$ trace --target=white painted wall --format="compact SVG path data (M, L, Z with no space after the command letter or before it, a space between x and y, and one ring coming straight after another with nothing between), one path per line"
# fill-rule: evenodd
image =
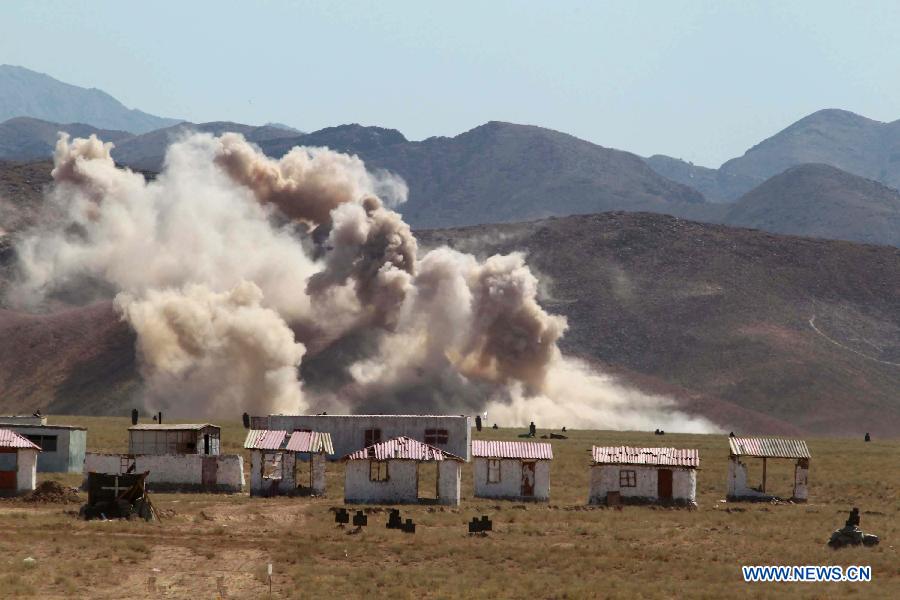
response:
M805 502L808 498L808 484L809 462L808 460L798 460L795 471L793 498L792 499L796 501Z
M768 498L772 496L769 492L763 493L751 488L747 482L747 466L736 457L731 457L728 466L727 498L734 499L741 499ZM805 502L808 498L808 479L809 465L808 461L798 460L795 467L794 484L792 499Z
M418 499L417 480L417 472L418 462L411 460L392 460L388 461L389 480L380 482L370 481L370 460L350 460L346 462L345 475L345 490L344 497L346 503L416 503Z
M658 467L652 466L608 465L595 465L590 468L590 481L589 504L605 504L607 493L618 491L622 498L630 498L653 501L658 500ZM696 503L696 469L668 467L673 473L673 500L678 501ZM636 487L620 487L620 473L623 469L635 471L636 479Z
M20 448L17 453L17 493L26 493L35 489L36 483L37 463L38 451L31 448Z
M468 461L470 457L471 435L471 425L469 417L463 416L376 415L271 415L267 417L252 417L251 422L252 429L285 430L283 431L307 430L331 433L335 454L329 458L339 459L365 446L365 429L381 429L382 441L401 436L424 442L425 429L446 429L448 433L448 443L433 445Z
M441 504L457 506L460 503L461 491L461 463L454 460L445 460L443 461L438 461L438 499Z
M495 483L488 483L488 458L478 457L474 459L473 471L474 481L474 493L475 497L521 499L522 483L522 459L500 459L500 481ZM538 460L535 465L534 500L548 500L550 491L550 460Z
M216 491L231 492L241 492L245 482L243 470L243 458L239 455L231 455L205 456L193 454L179 455L172 454L162 455L128 455L87 453L85 457L84 473L93 472L112 474L123 474L131 462L123 461L123 457L135 461L135 472L139 473L149 471L148 482L148 489L155 490L175 489L186 490L202 490L202 465L204 460L215 460L217 464Z

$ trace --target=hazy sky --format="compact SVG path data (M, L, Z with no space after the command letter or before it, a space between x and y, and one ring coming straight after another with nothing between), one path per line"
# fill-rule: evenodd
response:
M182 0L178 2L0 2L0 63L19 64L77 85L104 89L126 104L156 114L195 121L228 120L251 123L280 121L308 131L349 122L398 128L410 139L457 134L492 119L551 127L603 145L643 154L664 153L714 167L806 114L825 107L843 108L886 122L900 117L900 2L727 2L634 2L381 1L377 2L203 2Z

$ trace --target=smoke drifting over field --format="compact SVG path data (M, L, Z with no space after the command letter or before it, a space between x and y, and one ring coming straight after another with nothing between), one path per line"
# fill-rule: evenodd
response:
M51 297L113 297L121 316L135 329L147 404L179 414L214 417L223 413L333 411L491 413L491 420L520 426L535 418L543 426L642 428L705 431L713 426L674 411L671 402L630 391L560 354L557 343L567 328L565 318L548 314L537 302L538 282L519 253L479 261L473 256L442 247L420 256L414 235L394 208L406 200L407 188L396 174L368 172L361 160L323 148L296 148L279 160L269 159L238 135L194 134L169 147L163 172L154 181L114 165L108 145L95 138L58 141L48 203L66 219L49 220L31 232L18 247L22 278L12 298L20 304L38 304ZM306 387L298 379L298 365L321 353L329 375Z

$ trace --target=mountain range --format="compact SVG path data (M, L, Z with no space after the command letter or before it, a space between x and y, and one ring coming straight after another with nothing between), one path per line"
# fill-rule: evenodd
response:
M746 151L744 155L727 161L718 169L710 169L662 155L651 156L647 161L660 174L695 188L702 192L707 199L714 202L734 201L761 183L793 166L810 163L826 164L864 178L880 182L895 189L900 188L900 120L887 123L873 120L845 110L823 109L803 118Z
M738 225L774 232L892 245L900 244L900 209L895 191L899 180L891 148L900 146L900 128L841 111L824 110L805 118L715 170L658 155L644 159L628 152L600 146L567 134L532 126L493 121L456 136L410 141L398 130L354 124L331 127L306 134L275 124L256 126L230 122L182 123L138 135L77 123L59 124L28 117L17 117L0 124L0 160L27 161L51 156L57 130L81 137L93 133L115 144L113 156L119 163L146 172L159 171L168 144L191 130L218 135L228 130L240 133L275 158L296 146L324 146L361 156L370 168L394 171L408 181L409 201L398 209L415 228L454 227L493 222L510 222L616 210L656 212L704 222Z

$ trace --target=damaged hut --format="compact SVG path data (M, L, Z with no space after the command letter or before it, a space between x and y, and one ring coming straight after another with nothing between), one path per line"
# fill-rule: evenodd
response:
M243 460L240 455L220 455L220 427L209 424L139 424L129 428L129 452L125 454L109 454L89 453L85 455L84 472L115 474L150 472L147 478L147 489L154 491L184 491L237 492L242 491L244 484Z
M41 448L23 436L9 429L0 429L0 496L11 496L23 494L35 489L36 484L37 458Z
M310 431L297 431L290 433L286 431L250 430L243 447L251 451L250 496L293 495L324 495L326 486L325 473L326 456L334 453L330 434Z
M553 458L552 446L548 443L534 442L473 440L471 452L474 464L474 493L475 497L516 499L525 500L548 500L550 489L550 465Z
M448 453L434 446L406 437L398 437L363 448L344 457L346 463L345 476L345 503L377 503L388 504L430 502L449 505L458 505L460 501L460 478L461 466L465 459ZM435 486L433 494L420 486L420 467L428 463L435 464Z
M623 447L592 447L593 462L590 471L590 481L589 504L650 503L696 505L696 472L699 467L699 452L695 449Z
M808 475L811 456L806 441L793 439L768 438L729 437L730 451L727 488L727 500L770 500L777 497L770 494L767 488L768 459L795 460L791 500L804 503L808 497ZM748 480L748 468L747 459L762 459L761 479L758 487L750 487Z

